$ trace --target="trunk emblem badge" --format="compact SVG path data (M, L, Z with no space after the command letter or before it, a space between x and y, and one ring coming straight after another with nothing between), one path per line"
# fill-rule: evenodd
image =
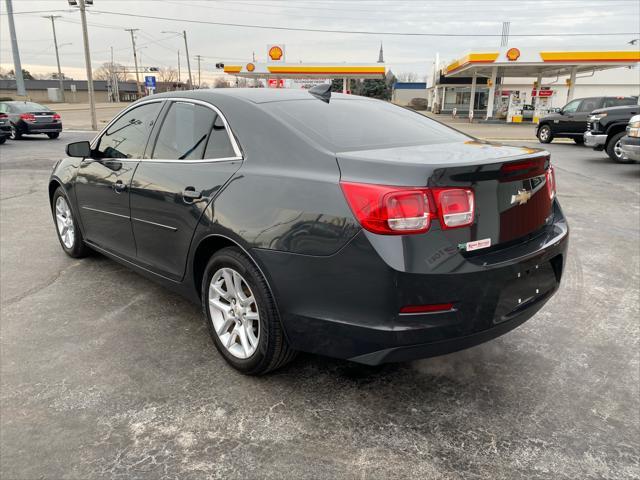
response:
M531 191L530 191L519 189L517 194L511 196L511 203L512 205L516 203L520 205L522 205L526 204L531 197L532 195Z

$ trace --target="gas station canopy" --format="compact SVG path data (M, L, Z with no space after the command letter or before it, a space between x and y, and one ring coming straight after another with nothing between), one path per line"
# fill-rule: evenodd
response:
M445 69L445 76L450 77L461 76L468 77L474 74L485 77L491 77L494 68L500 68L501 76L520 77L540 77L563 76L587 71L602 70L624 66L632 66L640 62L640 50L592 51L542 51L513 48L504 48L495 51L470 53L448 65Z
M265 63L251 62L244 65L224 65L224 72L231 75L248 78L309 79L347 78L372 79L382 79L385 75L385 66L381 64L348 64L340 63L336 64L302 63Z
M638 65L640 61L640 50L630 50L598 51L592 50L570 51L543 51L504 47L493 51L472 52L446 66L442 72L445 77L471 77L471 93L469 107L470 116L472 119L477 77L488 77L489 93L487 104L486 119L493 118L496 87L498 78L513 77L536 77L535 89L543 90L543 78L569 76L566 82L568 86L567 102L573 99L574 89L579 73ZM509 102L508 122L513 118L522 118L520 109L522 100L515 91ZM546 106L542 95L538 95L535 104L534 120L544 113Z

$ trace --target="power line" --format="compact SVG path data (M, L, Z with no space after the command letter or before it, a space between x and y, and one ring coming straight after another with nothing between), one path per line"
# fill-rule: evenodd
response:
M248 24L217 22L202 20L176 18L137 14L105 11L101 10L93 10L92 13L129 17L141 18L189 23L259 29L293 31L321 33L330 33L372 35L436 37L501 37L501 34L477 34L455 33L434 33L412 32L357 31L351 30L340 30L313 28L301 28ZM617 33L609 32L590 32L588 33L568 33L546 34L539 33L533 34L512 34L511 37L569 37L592 36L617 36L640 35L640 32L621 32Z

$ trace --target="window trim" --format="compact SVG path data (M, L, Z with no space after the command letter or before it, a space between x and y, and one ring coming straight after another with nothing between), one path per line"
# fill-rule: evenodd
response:
M208 163L225 161L244 160L241 150L226 118L218 108L212 104L205 101L193 99L186 97L163 97L136 102L121 112L98 133L91 143L91 148L94 149L99 141L113 123L117 122L120 118L135 108L146 104L155 103L165 103L176 102L189 103L204 106L214 111L222 120L227 134L235 154L233 157L194 159L154 159L150 158L128 159L123 160L157 163ZM154 140L154 148L155 146L155 140L152 130L147 139L147 149L149 140ZM159 114L163 122L167 112L162 113L162 106Z

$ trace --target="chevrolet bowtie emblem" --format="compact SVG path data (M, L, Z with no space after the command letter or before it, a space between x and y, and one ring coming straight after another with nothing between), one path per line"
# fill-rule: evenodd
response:
M519 189L517 194L511 196L511 203L512 205L516 203L520 204L518 205L523 205L527 203L530 198L531 198L532 194L530 191Z

